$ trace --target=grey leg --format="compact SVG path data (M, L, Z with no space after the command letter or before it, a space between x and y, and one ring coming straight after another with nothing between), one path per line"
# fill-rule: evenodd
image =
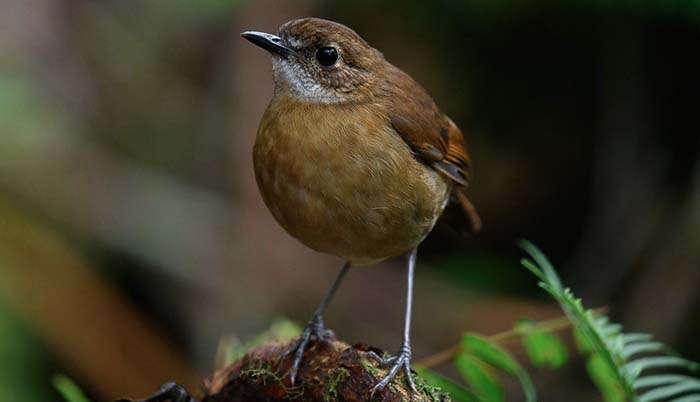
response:
M403 368L406 379L413 392L418 393L412 375L410 365L411 355L410 336L410 332L412 312L413 290L413 282L417 253L417 249L412 249L407 256L407 289L404 333L402 345L398 355L382 360L386 364L392 364L389 372L383 379L372 388L372 394L385 388L395 377L399 370Z
M316 339L324 341L333 336L333 332L325 327L323 320L323 314L350 268L350 263L346 262L341 269L332 285L327 291L319 306L315 312L312 318L307 324L297 344L293 350L294 354L294 358L292 366L290 370L290 380L292 385L294 385L300 364L302 360L304 351L313 335Z

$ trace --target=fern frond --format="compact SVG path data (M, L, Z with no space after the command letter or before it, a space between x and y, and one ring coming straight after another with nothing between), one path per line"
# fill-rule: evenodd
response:
M696 373L700 366L696 363L674 355L664 343L652 341L652 335L635 333L625 334L621 325L610 322L608 317L596 315L593 311L585 308L580 299L576 298L570 289L564 287L551 264L541 251L530 242L520 240L519 245L531 258L521 260L522 265L540 279L539 285L557 301L577 332L584 340L591 359L595 359L596 363L588 366L597 368L599 363L605 366L600 370L609 375L624 393L627 399L636 402L652 402L668 400L674 402L700 402L700 379L691 376L674 374L646 374L650 369L684 369Z

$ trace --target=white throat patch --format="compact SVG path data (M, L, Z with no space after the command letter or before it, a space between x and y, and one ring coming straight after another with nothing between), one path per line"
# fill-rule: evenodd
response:
M319 83L302 67L283 58L272 56L272 64L273 76L275 84L275 93L277 93L285 88L295 97L307 101L321 103L340 103L346 100L345 97L332 90L325 88Z

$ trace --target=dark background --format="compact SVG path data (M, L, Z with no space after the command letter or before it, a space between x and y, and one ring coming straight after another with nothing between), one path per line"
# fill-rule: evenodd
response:
M244 29L272 31L291 18L317 15L347 24L425 86L439 104L465 132L476 166L472 195L486 226L477 238L459 235L459 214L450 214L428 239L419 254L414 325L414 354L418 359L454 344L464 329L489 335L508 329L518 318L547 319L561 315L554 304L542 296L533 277L518 265L517 238L531 239L551 257L564 279L589 307L603 306L630 331L650 331L691 359L700 359L700 172L698 138L700 1L536 1L354 1L112 0L5 0L0 3L0 400L23 402L59 400L48 382L55 372L70 375L95 401L147 394L170 377L195 389L200 378L210 372L220 338L247 338L265 329L278 316L305 323L342 262L313 252L284 233L264 207L254 182L251 154L257 123L272 93L269 56L238 37ZM400 343L405 278L400 261L388 261L376 267L353 270L327 315L327 323L349 342L363 341L394 351ZM532 370L543 401L599 401L580 360L557 372ZM522 398L514 387L509 400ZM516 342L508 349L523 355Z

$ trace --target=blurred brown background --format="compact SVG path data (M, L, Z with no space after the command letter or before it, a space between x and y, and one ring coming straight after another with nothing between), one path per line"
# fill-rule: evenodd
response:
M195 388L201 376L210 372L219 339L229 335L245 339L265 329L276 316L306 322L342 262L310 251L285 234L265 209L254 183L250 153L259 119L272 93L269 57L238 37L246 29L275 31L281 23L299 16L321 16L352 26L391 61L419 80L467 135L477 168L472 194L486 227L476 239L458 235L459 215L436 228L419 255L414 326L415 355L419 358L453 344L464 329L490 334L507 329L519 318L545 319L560 315L553 304L541 296L533 278L518 265L517 237L533 240L552 258L567 283L592 307L605 305L629 330L651 331L691 359L700 359L700 172L698 138L700 7L699 1L523 0L406 1L80 0L0 0L0 400L19 402L59 401L49 382L53 373L67 373L96 400L145 395L170 378ZM400 263L391 260L375 268L353 270L327 315L327 323L349 342L364 341L392 351L398 347L402 323L404 273ZM577 362L563 372L532 371L543 401L591 401L600 398Z

